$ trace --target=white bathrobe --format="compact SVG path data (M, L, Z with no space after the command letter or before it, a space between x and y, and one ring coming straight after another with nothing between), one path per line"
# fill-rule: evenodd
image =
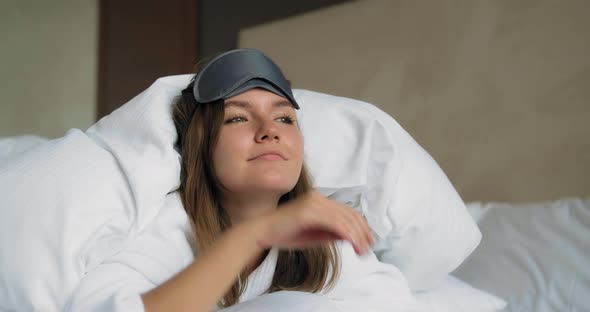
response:
M190 225L178 193L174 192L168 195L164 206L155 220L138 236L130 240L124 250L85 274L66 305L66 311L144 311L140 295L162 283L194 261L194 242L191 238ZM302 292L284 291L268 294L262 294L270 285L277 261L278 252L277 248L272 248L260 266L250 274L245 292L241 296L238 304L222 310L226 312L270 311L419 311L418 306L403 275L395 266L379 262L373 253L361 256L356 255L351 245L346 242L338 242L341 259L341 269L339 278L334 288L325 294L314 294Z

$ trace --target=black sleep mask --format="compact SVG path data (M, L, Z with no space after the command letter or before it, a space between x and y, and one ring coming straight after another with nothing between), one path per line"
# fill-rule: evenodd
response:
M195 100L200 103L206 103L221 99L225 99L239 94L254 88L262 88L276 94L289 100L296 109L300 108L294 98L289 84L276 64L268 57L258 50L252 49L236 49L221 54L207 63L183 93L192 91Z

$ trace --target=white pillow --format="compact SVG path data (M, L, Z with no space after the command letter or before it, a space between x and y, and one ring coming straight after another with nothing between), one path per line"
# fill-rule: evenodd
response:
M8 137L0 137L0 163L7 161L10 157L15 157L25 152L30 149L35 147L49 140L48 139L40 136L28 134L27 135L23 135Z
M561 311L587 311L590 304L590 261L590 198L563 198L558 200L523 204L490 202L482 205L488 211L478 223L484 236L481 245L453 274L472 285L500 296L506 300L508 304L506 311L534 311L538 312Z
M189 76L159 79L152 86L119 109L99 121L85 132L71 128L64 137L46 142L0 164L0 277L0 310L62 310L65 302L82 276L107 258L120 251L156 214L163 203L166 194L178 186L180 166L178 154L173 148L176 132L169 112L171 100L189 80ZM177 85L168 85L171 80Z
M436 312L490 312L499 311L505 308L506 302L495 296L482 290L475 288L464 282L450 275L448 275L444 280L441 285L431 290L423 292L417 292L413 294L420 305L423 311Z
M481 238L481 234L455 189L439 166L421 146L390 116L372 105L361 101L303 90L294 90L294 94L301 108L298 113L305 144L305 159L318 189L332 198L348 203L362 212L374 232L377 242L372 248L381 261L395 265L403 272L413 290L425 290L436 286L474 250Z

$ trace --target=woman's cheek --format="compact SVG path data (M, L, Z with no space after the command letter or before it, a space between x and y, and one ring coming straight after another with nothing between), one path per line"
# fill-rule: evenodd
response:
M301 134L298 130L297 133L293 134L291 137L291 144L294 152L297 156L298 157L302 159L303 158L304 150L304 146L303 139Z

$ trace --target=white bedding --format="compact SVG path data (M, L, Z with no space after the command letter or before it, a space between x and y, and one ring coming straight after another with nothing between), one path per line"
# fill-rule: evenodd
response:
M555 201L521 204L471 202L467 206L484 234L482 243L476 252L453 274L474 286L506 299L509 304L504 311L584 311L590 304L590 259L590 198L565 198ZM129 296L136 291L152 287L186 265L192 256L191 249L174 247L169 251L170 257L162 259L157 246L170 246L187 244L188 230L185 218L177 218L183 214L178 207L167 212L168 217L162 217L160 225L154 225L150 234L143 235L145 241L138 241L138 248L149 241L151 253L143 256L153 257L152 263L132 256L125 260L120 255L84 279L70 303L74 305L96 303L98 298L113 295L112 300L106 302L120 306L106 307L102 310L132 310L140 304L137 297ZM309 312L316 306L325 307L325 300L306 294L273 294L241 305L242 311L264 311L263 306L273 306L273 302L291 302L297 308L297 301L303 298L309 303ZM423 309L426 304L429 311L477 311L472 309L444 309L440 306L454 296L450 293L457 282L447 281L434 291L414 295ZM24 135L19 137L0 138L0 161L4 161L48 140L37 136ZM130 271L115 263L119 261L135 261L134 267L143 268L144 273ZM121 282L117 294L112 294L113 276L117 276ZM476 292L467 297L462 289L454 295L463 296L463 300L486 295ZM492 308L502 304L491 297L484 297L476 301L487 300ZM127 252L137 255L136 249L131 248ZM108 274L100 274L102 270L116 272ZM173 231L166 228L172 225L177 228ZM166 237L166 243L157 239ZM109 287L104 287L106 280L110 283ZM433 300L435 292L439 298ZM237 311L235 307L226 311Z
M472 255L453 273L458 277L477 287L496 294L506 300L508 305L505 311L514 312L527 311L542 312L565 311L590 311L590 198L579 198L569 197L551 201L518 204L510 203L471 203L467 206L479 220L479 225L483 235L482 243Z
M335 289L325 296L298 292L282 292L260 296L270 281L268 273L274 269L273 263L270 259L276 252L271 252L261 266L252 273L249 285L242 297L240 304L224 310L229 312L266 311L401 311L418 311L491 312L503 307L504 302L498 298L470 286L450 276L438 287L430 291L410 294L403 277L394 266L378 262L373 254L359 259L347 243L339 243L343 260L342 280ZM65 310L78 311L142 311L142 304L138 294L161 283L190 263L194 254L188 220L176 193L167 195L164 207L154 221L120 252L104 261L84 276L67 302ZM4 160L17 155L47 140L36 136L22 136L15 138L0 139L0 151L6 151Z
M175 151L176 131L171 116L171 102L189 82L191 74L161 78L136 97L86 130L70 129L63 137L49 141L0 162L0 195L2 202L0 213L0 310L61 310L78 286L81 279L102 268L132 247L162 208L167 194L178 187L180 171L179 154ZM368 103L300 89L295 96L306 115L301 124L306 141L306 156L311 174L318 179L317 189L346 202L351 201L353 207L363 213L374 233L377 242L373 249L381 261L389 263L402 272L410 287L415 290L424 290L437 285L473 251L482 235L447 177L430 155L392 118ZM340 156L339 161L317 162L327 151ZM148 261L136 263L132 270L140 270ZM114 296L127 299L130 293L120 292ZM315 141L319 148L307 148ZM331 116L318 120L310 117Z
M537 203L518 204L502 203L468 203L468 207L484 234L482 243L476 252L453 274L470 284L507 300L508 305L504 311L584 311L590 304L587 294L590 293L590 232L590 198L565 198L560 200ZM180 209L177 207L166 212L169 217L161 216L159 225L152 226L150 231L143 234L135 247L131 247L86 276L69 303L73 307L102 303L100 310L138 310L141 304L136 295L139 290L146 290L161 282L188 263L192 256L187 226ZM465 289L453 292L459 281L446 280L441 286L430 292L414 294L420 308L425 311L492 311L502 305L501 300L477 291L467 295ZM293 292L263 296L226 310L231 311L270 311L279 304L297 311L301 300L305 300L307 310L328 311L333 302L326 298ZM20 154L46 141L45 137L25 135L20 137L0 138L0 161L8 161L10 157ZM158 250L184 244L185 248L173 247L167 253L170 257L162 258ZM251 292L244 297L250 299L257 294ZM473 308L474 301L479 302L479 310ZM449 308L449 301L454 298L456 303ZM331 309L342 311L335 304ZM141 248L149 253L141 255ZM488 310L481 306L486 301ZM169 230L169 226L174 226L177 230ZM139 269L128 270L129 266Z
M507 300L508 305L504 311L584 311L590 304L590 247L590 198L565 198L555 201L521 204L472 202L467 205L484 234L482 243L476 252L453 274L470 284ZM133 248L128 249L129 255L127 260L117 257L87 276L72 298L71 305L95 304L100 299L112 295L112 299L104 302L116 306L104 306L102 310L134 310L142 303L133 295L136 291L152 287L187 264L192 255L190 249L173 247L169 252L171 257L162 259L157 246L185 245L188 229L185 218L177 218L183 214L177 207L175 213L171 210L167 212L168 217L162 217L160 225L154 225L150 234L145 233L136 245L148 244L152 261L141 260ZM457 308L461 304L465 305L469 298L478 298L477 302L488 301L488 307L498 307L502 303L477 291L466 296L466 290L454 291L458 281L448 281L431 292L414 294L424 311L495 311L481 309ZM274 302L287 303L296 311L298 301L305 299L309 311L313 311L316 306L326 312L326 298L295 293L265 296L241 305L241 311L265 311L264 307L274 306ZM46 138L30 135L0 138L0 163L44 142ZM133 267L144 268L139 271L130 271L116 261L136 261ZM449 309L448 301L454 298L458 304ZM120 281L119 286L112 279L115 275ZM173 232L166 228L172 225L177 228ZM100 274L103 270L112 272L108 274ZM158 242L158 236L167 240ZM239 311L235 307L226 311ZM114 286L118 293L111 293ZM107 281L112 284L105 287Z
M40 136L27 134L25 135L14 136L8 137L0 137L0 163L7 162L10 158L15 157L25 152L30 149L35 147L44 142L48 141L50 139Z

